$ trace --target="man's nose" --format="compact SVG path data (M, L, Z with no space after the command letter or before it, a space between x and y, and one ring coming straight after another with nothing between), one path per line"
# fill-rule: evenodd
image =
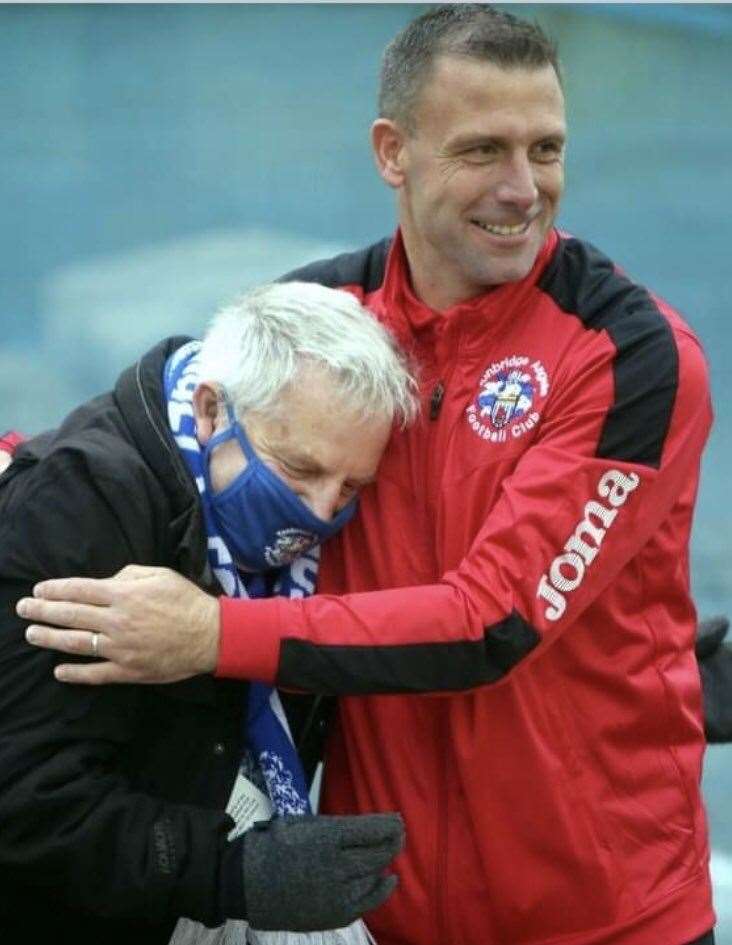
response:
M302 497L312 512L322 520L329 521L341 510L345 503L340 484L330 484L315 487L308 495Z
M532 163L527 154L514 154L507 158L503 171L502 178L497 189L497 196L500 201L512 204L526 212L535 205L538 198L538 192Z

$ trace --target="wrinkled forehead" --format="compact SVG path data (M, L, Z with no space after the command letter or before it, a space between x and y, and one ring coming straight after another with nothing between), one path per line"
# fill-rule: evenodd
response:
M547 125L547 134L563 134L566 130L564 94L557 74L552 64L534 65L502 66L489 61L461 55L437 55L426 75L414 107L414 129L452 124L462 116L482 116L488 121L491 117L510 114L523 115L535 122L540 120Z
M393 426L391 418L383 414L371 414L359 407L353 407L346 398L335 400L322 388L309 389L300 396L292 386L288 393L273 410L255 416L249 415L247 428L255 445L265 448L268 454L284 462L293 472L324 477L336 477L360 485L372 480Z

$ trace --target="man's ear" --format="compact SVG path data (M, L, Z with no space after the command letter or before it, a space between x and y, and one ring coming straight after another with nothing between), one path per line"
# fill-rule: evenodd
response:
M200 445L205 445L214 433L218 427L219 407L220 399L218 389L218 385L213 382L203 381L197 385L192 398L192 403L196 428L196 435Z
M404 161L405 157L404 146L406 139L405 133L397 123L389 119L379 118L373 124L371 130L371 139L374 156L378 171L384 181L391 187L396 189L402 186L405 174Z

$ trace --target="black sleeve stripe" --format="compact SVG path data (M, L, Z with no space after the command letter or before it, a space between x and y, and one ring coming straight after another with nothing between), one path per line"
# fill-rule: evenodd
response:
M678 386L678 352L670 325L647 290L631 281L616 270L610 260L589 244L571 238L562 240L555 257L538 285L564 312L578 317L588 330L607 331L616 349L614 368L615 397L606 418L596 453L596 457L659 467L670 424Z
M386 266L386 262L392 239L388 237L364 249L339 255L330 259L316 261L289 273L277 281L294 281L315 282L330 288L336 288L349 285L361 285L365 293L369 293L379 288L383 283Z
M330 695L347 694L353 695L450 691L460 691L495 682L503 677L537 645L540 638L536 630L513 611L506 619L485 629L483 640L440 644L434 643L379 646L316 645L303 640L287 639L282 642L277 685Z

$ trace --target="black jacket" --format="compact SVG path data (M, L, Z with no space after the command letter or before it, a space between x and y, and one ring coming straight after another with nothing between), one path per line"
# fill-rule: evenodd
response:
M709 743L729 743L732 739L732 646L723 644L729 628L729 620L723 616L715 616L702 621L697 632L696 650L702 682L705 716L705 733Z
M39 579L68 575L109 576L130 562L171 567L216 593L207 563L205 536L197 491L170 435L163 411L162 370L166 357L188 339L178 338L161 343L121 376L115 388L74 411L57 431L25 444L0 482L0 937L8 941L47 942L64 933L78 945L123 942L127 945L166 944L178 916L185 915L212 925L220 923L219 890L226 837L233 824L224 811L241 755L246 684L200 677L175 685L84 687L56 683L52 665L71 658L29 646L24 639L25 622L15 615L14 605ZM323 728L318 718L310 733Z

